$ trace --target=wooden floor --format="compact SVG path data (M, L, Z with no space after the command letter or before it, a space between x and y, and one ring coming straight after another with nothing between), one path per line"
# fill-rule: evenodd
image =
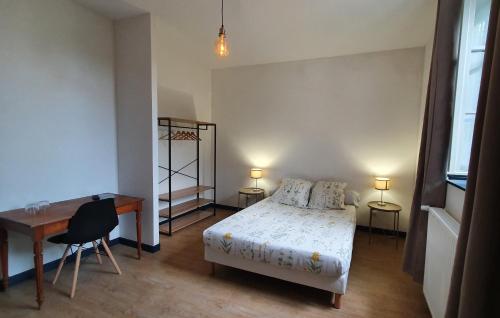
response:
M210 218L175 233L173 237L161 236L161 251L155 254L145 253L142 261L135 260L136 250L119 244L111 248L123 272L121 276L116 275L107 257L103 259L104 265L98 265L93 255L84 259L80 271L76 296L72 300L68 297L74 264L65 265L56 287L49 284L56 271L47 272L45 276L45 288L46 300L41 311L35 310L34 281L27 281L12 287L0 294L0 317L158 317L277 317L430 317L420 286L400 271L402 248L396 251L394 239L376 234L371 246L368 245L368 235L360 231L356 235L347 292L343 299L343 308L339 310L329 306L330 293L218 265L215 276L210 275L211 266L203 260L203 247L201 234L204 229L229 214L220 210L216 218Z

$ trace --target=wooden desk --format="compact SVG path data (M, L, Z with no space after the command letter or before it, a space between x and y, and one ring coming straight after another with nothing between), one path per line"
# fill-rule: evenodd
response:
M37 301L40 309L44 300L43 285L43 253L42 242L46 237L63 232L67 229L70 218L74 215L79 207L84 203L92 201L91 196L75 199L52 203L48 209L33 215L26 213L24 209L20 209L12 210L0 213L0 249L3 283L3 290L7 289L8 285L8 231L12 231L22 233L31 237L33 241L33 246L35 273L36 279ZM141 221L142 203L144 199L140 198L120 195L114 195L115 204L118 215L134 212L136 213L137 249L138 258L141 259Z

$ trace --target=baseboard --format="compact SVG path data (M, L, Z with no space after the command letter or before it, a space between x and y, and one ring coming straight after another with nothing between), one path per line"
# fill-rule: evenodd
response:
M372 227L372 233L378 234L389 235L394 235L394 233L392 229L384 229L380 228ZM367 232L369 231L369 227L364 225L357 225L356 228L356 230L360 231ZM406 232L402 231L399 231L399 237L405 238L406 236Z
M14 275L9 277L9 286L15 285L29 279L35 277L35 272L34 268L28 270ZM44 264L43 271L46 272L53 270L57 268L60 261L60 259L55 260L48 263ZM82 251L82 257L88 256L95 253L93 247L91 248L87 248ZM72 254L66 257L66 263L73 263L76 259L76 253L72 253ZM110 241L108 245L110 246L115 245L119 243L119 238ZM100 250L103 250L102 245Z
M34 268L22 272L9 277L9 286L13 286L26 280L31 279L35 277L35 272ZM120 237L110 241L108 245L111 246L119 244L136 248L138 242L124 238ZM61 259L57 259L48 263L44 264L43 269L44 273L48 272L52 270L56 269ZM160 243L154 246L143 243L141 246L144 251L152 253L158 252L160 249ZM82 251L82 257L85 257L95 253L93 248L88 248ZM76 254L74 253L67 257L66 263L73 263L76 259ZM103 251L102 246L99 250Z
M25 271L9 277L9 286L15 285L29 279L35 277L35 272L34 268L29 270ZM137 241L120 237L110 241L109 245L112 246L118 244L120 244L134 248L137 248ZM145 252L155 253L160 250L160 244L154 245L155 246L142 243L141 247ZM57 259L43 265L44 272L47 272L56 269L61 259ZM393 235L393 231L386 229L372 227L372 233L388 235ZM216 208L233 211L240 211L237 207L216 204ZM94 253L93 248L88 248L82 251L82 256L87 256ZM361 225L357 225L356 228L359 231L363 231L368 232L369 230L368 226ZM71 263L75 261L76 257L76 254L72 254L67 257L67 263ZM399 231L399 236L405 238L406 236L406 232Z
M151 245L143 243L141 245L142 250L147 251L145 252L155 253L159 251L160 251L160 244L155 245ZM119 243L123 245L135 248L137 247L137 241L132 240L121 237L119 239Z
M232 206L219 204L215 204L215 207L218 209L233 211L239 211L240 209L240 208ZM213 204L210 205L213 207Z

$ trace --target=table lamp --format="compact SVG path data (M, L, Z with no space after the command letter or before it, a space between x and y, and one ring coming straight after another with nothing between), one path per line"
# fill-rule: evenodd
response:
M257 187L257 180L261 178L262 178L262 169L258 168L252 168L250 172L250 177L255 180L256 185L255 186L255 190L256 190L260 189Z
M387 205L386 204L383 200L383 192L390 189L390 179L385 177L376 177L375 180L375 189L380 190L381 192L381 198L379 202L378 201L378 205L383 206Z

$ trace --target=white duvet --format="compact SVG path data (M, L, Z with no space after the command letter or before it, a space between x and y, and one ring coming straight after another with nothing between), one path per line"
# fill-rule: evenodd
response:
M205 230L203 236L205 247L236 257L299 271L305 271L328 276L339 277L349 270L351 258L356 221L356 211L354 206L347 205L345 210L326 210L299 208L274 202L271 198L267 198L227 218Z

